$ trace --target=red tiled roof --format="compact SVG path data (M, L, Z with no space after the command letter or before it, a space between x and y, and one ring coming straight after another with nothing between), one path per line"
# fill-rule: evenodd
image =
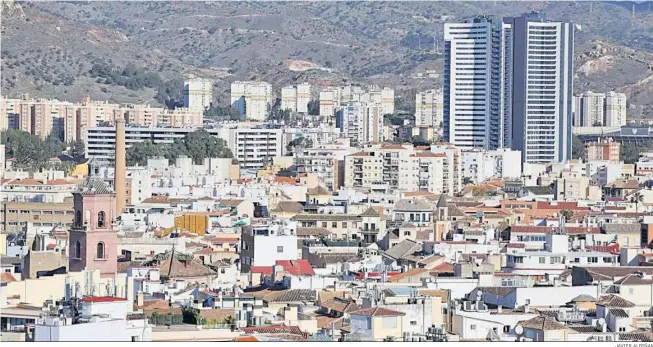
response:
M453 264L445 262L445 263L440 264L431 270L430 274L437 273L452 273L454 272L454 268Z
M259 341L256 337L252 336L240 336L235 338L234 342L259 342Z
M314 275L315 273L310 263L305 258L300 260L279 260L274 264L282 266L284 271L294 275Z
M271 266L254 266L250 268L250 272L253 273L261 273L267 275L271 275L272 273L273 267Z
M4 273L0 274L0 282L2 283L13 282L17 281L15 277L10 273Z
M405 316L404 312L395 311L393 310L380 307L375 307L369 308L351 312L350 311L350 315L367 316Z
M123 298L114 297L108 296L87 296L89 297L85 297L81 300L84 302L93 303L114 302L123 301L127 301L127 299Z
M539 233L546 234L551 232L555 230L555 227L541 226L515 225L511 226L511 233ZM565 229L568 234L600 234L600 228L596 227L581 227L569 226L565 228Z
M383 273L381 272L367 272L368 278L381 278L381 277ZM356 272L355 275L356 279L364 279L365 277L365 272ZM388 278L392 277L393 276L401 274L401 272L388 272L387 274Z
M428 158L426 157L437 158L442 157L442 158L446 157L446 155L441 153L423 152L419 152L421 153L416 153L412 156L415 157L419 157Z
M55 249L56 248L56 244L48 244L46 247L46 249L51 250L51 249Z
M278 176L273 180L277 183L287 184L292 185L296 185L297 182L295 178L279 176Z
M216 251L209 247L206 247L199 251L194 252L194 254L210 254L215 252Z
M537 202L535 209L542 209L565 210L589 210L589 208L587 207L579 207L577 202L558 202L554 203L548 202Z
M616 243L606 246L600 245L602 246L587 246L587 249L598 252L614 253L619 254L620 249L620 245L617 243Z
M282 324L280 325L276 325L260 327L248 327L242 328L245 333L250 334L256 333L265 334L286 333L290 334L305 335L298 326L287 326Z

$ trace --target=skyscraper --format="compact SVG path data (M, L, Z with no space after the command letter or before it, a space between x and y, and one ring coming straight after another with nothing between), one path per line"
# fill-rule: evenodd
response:
M543 14L533 13L519 17L503 19L509 25L512 33L512 74L511 121L512 137L508 144L512 149L521 151L523 161L534 163L563 162L571 158L571 138L573 87L573 61L574 27L573 23L548 21Z
M504 91L503 84L504 62L503 58L504 26L502 21L490 16L479 16L462 23L446 23L444 36L445 42L444 75L443 130L444 140L462 148L479 148L494 149L503 146L503 105Z

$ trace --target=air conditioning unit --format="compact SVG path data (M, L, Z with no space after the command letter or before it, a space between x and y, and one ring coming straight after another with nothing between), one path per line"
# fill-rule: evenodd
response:
M466 301L462 304L464 305L463 308L464 311L473 311L475 310L474 303L473 303L469 301Z

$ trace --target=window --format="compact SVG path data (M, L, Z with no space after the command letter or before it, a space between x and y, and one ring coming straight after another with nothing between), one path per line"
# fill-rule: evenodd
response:
M342 228L347 228L347 222L342 222Z
M550 260L550 264L556 264L561 262L561 257L551 257Z
M322 225L323 228L327 228L327 222L323 222Z
M5 272L6 273L10 273L11 271L11 269L5 269L4 273ZM412 322L411 323L412 325Z
M624 327L619 327L619 332L625 332L626 330L626 328Z
M470 330L476 330L476 325L470 325Z
M397 318L393 316L389 317L383 317L383 320L382 325L383 329L396 329L397 327Z
M283 253L283 246L277 246L277 253Z
M612 263L612 258L608 257L604 257L603 260L604 263Z
M80 241L76 241L75 246L75 252L74 254L75 258L80 259L81 259L81 243Z
M510 331L510 325L505 325L503 328L503 332L505 333L509 333Z
M98 242L96 250L97 250L96 255L96 259L104 259L105 257L105 246L103 242Z
M105 223L105 213L104 211L100 211L98 214L97 225L98 228L104 228L106 224Z
M588 257L587 260L588 263L598 263L598 257Z
M409 231L404 231L404 236L409 236L410 237L411 236L411 232Z
M521 263L519 264L523 263L523 257L514 257L514 262L517 263Z
M629 294L632 295L634 294L634 289L633 288L629 288Z
M540 264L544 264L546 263L545 259L546 261L545 257L539 257L539 262Z
M338 226L337 227L337 222L332 222L332 228L337 228Z
M410 325L412 326L416 326L417 325L417 321L410 321Z
M551 340L560 340L560 336L558 332L552 332L551 336Z

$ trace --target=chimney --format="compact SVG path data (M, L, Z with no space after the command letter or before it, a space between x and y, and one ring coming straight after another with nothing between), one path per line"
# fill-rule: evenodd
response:
M144 303L144 293L141 291L139 291L137 295L137 306L139 307L143 307Z
M125 122L123 118L117 117L115 121L115 153L114 176L114 187L116 194L115 208L116 206L115 216L117 217L121 215L125 207L126 193L126 156L125 133Z

